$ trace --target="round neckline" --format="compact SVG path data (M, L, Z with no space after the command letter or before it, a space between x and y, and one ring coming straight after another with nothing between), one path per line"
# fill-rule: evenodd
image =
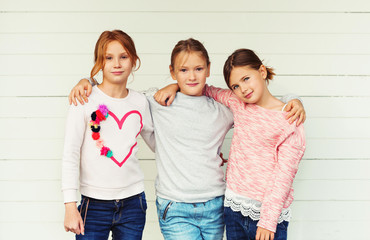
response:
M250 104L256 107L265 111L274 112L279 112L284 113L286 112L282 110L286 107L285 106L284 104L281 110L268 109L260 106L256 104Z
M186 98L193 99L202 99L206 97L205 95L195 96L187 95L183 93L179 92L178 91L176 95L179 96Z
M97 85L93 87L98 93L109 99L113 101L124 101L128 99L132 94L131 95L132 90L128 88L126 88L128 92L128 93L125 97L121 98L115 98L110 96L103 91L102 91Z

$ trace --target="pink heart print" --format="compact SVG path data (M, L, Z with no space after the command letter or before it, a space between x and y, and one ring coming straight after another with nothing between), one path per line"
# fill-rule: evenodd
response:
M111 115L118 125L119 129L121 130L126 119L131 115L135 114L139 115L140 119L140 122L141 126L139 131L135 137L137 138L137 137L140 133L143 127L142 118L142 116L140 112L136 110L135 110L128 112L123 116L121 120L119 120L115 114L113 112L109 111L108 114ZM129 152L121 162L120 162L113 157L115 156L110 157L120 168L126 161L130 156L132 153L133 149L137 144L137 142L134 142L136 143L132 146L131 147Z

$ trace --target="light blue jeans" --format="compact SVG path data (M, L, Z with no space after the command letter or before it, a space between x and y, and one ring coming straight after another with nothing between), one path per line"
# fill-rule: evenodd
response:
M158 217L162 234L166 240L219 240L223 238L224 230L224 215L223 208L224 196L220 196L206 202L196 203L188 203L176 202L158 197L156 201Z

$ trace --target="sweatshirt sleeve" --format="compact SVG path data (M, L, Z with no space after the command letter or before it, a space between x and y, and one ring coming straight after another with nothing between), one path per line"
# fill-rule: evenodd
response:
M62 163L62 189L64 197L64 203L71 202L77 202L77 191L79 188L79 170L80 162L81 148L84 138L86 128L86 124L84 110L84 105L79 105L77 106L71 105L68 114L66 122L65 136L63 156Z
M303 156L305 149L305 138L303 125L301 125L288 135L277 147L277 163L274 170L274 175L270 181L263 200L261 208L261 216L257 226L276 232L277 222L285 203L289 196L295 176L298 170L298 166L300 161Z
M140 133L146 143L153 152L155 152L155 139L153 122L148 99L145 98L145 112L143 117L144 121L144 125L142 130L141 133Z
M230 108L231 101L230 100L234 98L232 91L228 89L217 88L217 87L205 85L204 90L204 95L207 95L205 96L210 97L226 106Z
M286 103L287 103L292 100L294 99L298 99L302 104L303 106L303 102L302 100L299 96L292 94L288 94L286 95L285 95L279 99L283 102Z
M139 91L141 93L146 96L147 99L149 99L149 98L154 96L154 95L159 89L160 88L152 87L150 88L145 90Z

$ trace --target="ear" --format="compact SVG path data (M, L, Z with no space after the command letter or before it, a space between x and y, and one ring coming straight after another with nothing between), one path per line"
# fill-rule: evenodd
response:
M170 65L169 64L169 68L172 79L176 81L176 78L173 67Z
M210 70L211 64L210 62L207 68L207 77L211 76L210 75Z
M263 78L264 79L266 80L267 76L267 70L265 66L263 65L261 65L259 69L259 71L261 75Z

